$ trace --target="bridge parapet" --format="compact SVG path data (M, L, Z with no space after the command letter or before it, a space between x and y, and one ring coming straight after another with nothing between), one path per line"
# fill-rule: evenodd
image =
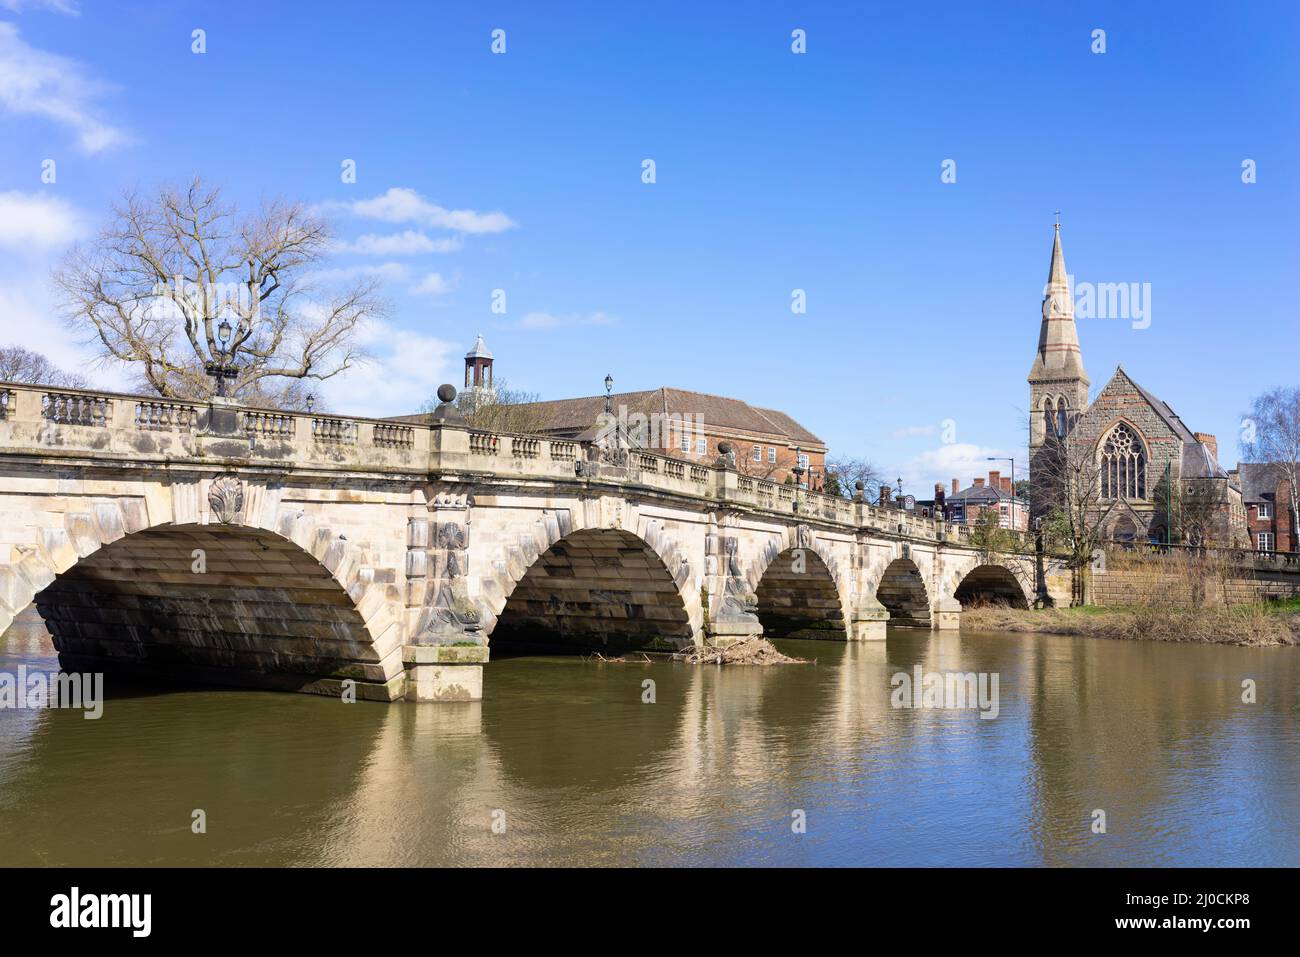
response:
M230 462L237 459L242 464L290 463L296 466L359 470L426 471L429 463L430 429L391 421L321 413L292 412L109 392L0 383L0 449L3 453L143 461L153 458Z
M717 463L695 463L645 450L610 450L595 442L474 429L450 420L427 423L246 407L241 405L0 382L0 454L128 462L140 465L156 460L199 467L274 464L302 469L438 474L467 473L505 479L591 482L649 490L926 542L968 543L969 529L896 509L881 507L745 475Z

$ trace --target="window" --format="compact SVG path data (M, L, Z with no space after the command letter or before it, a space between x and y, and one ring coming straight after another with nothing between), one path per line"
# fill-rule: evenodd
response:
M1068 422L1067 415L1068 406L1063 398L1058 401L1057 410L1056 433L1060 438L1066 435Z
M1103 446L1100 462L1102 497L1108 499L1146 499L1145 449L1140 439L1128 425L1121 423L1110 434Z
M798 466L806 470L809 468L809 456L805 454L800 454L798 457Z
M703 455L707 454L707 440L703 437L698 437L696 443L696 451L698 455Z
M762 447L756 444L753 448L753 453L752 458L754 462L762 462Z
M689 433L683 430L681 434L681 451L684 453L689 453L691 449L691 438Z
M1270 532L1258 532L1258 550L1261 552L1272 552L1274 549L1274 535Z
M776 449L773 447L768 447L768 462L774 464L776 463L777 459Z
M1257 512L1257 518L1262 519L1268 519L1272 517L1271 503L1260 503L1256 506Z

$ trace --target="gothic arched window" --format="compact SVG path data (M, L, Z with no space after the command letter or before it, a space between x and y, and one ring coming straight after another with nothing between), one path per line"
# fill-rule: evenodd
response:
M1111 431L1103 446L1100 462L1102 498L1146 499L1146 459L1144 446L1139 436L1127 424L1121 423Z
M1057 406L1056 421L1056 432L1059 437L1065 437L1068 426L1068 421L1067 414L1068 406L1065 399L1061 398L1058 402Z
M1055 414L1053 401L1049 396L1044 403L1044 417L1045 435L1048 436L1055 434Z

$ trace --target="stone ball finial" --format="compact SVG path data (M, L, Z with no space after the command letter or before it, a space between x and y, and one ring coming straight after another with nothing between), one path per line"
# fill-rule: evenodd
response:
M437 388L437 397L441 402L446 403L454 401L457 395L457 390L452 384L444 383Z
M855 489L860 492L865 490L865 482L862 480L857 480L855 483Z
M719 452L724 455L731 454L734 450L734 446L729 442L723 442L719 443L718 448Z

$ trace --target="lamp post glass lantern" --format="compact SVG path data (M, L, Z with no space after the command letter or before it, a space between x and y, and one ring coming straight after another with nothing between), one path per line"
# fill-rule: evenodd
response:
M607 374L604 380L606 393L605 410L606 414L612 414L612 390L614 383L612 375Z
M238 370L233 361L233 357L230 353L230 340L233 330L228 320L223 318L217 329L217 333L220 347L212 362L205 364L205 373L214 379L216 384L216 396L222 398L228 398L227 380L237 378Z

